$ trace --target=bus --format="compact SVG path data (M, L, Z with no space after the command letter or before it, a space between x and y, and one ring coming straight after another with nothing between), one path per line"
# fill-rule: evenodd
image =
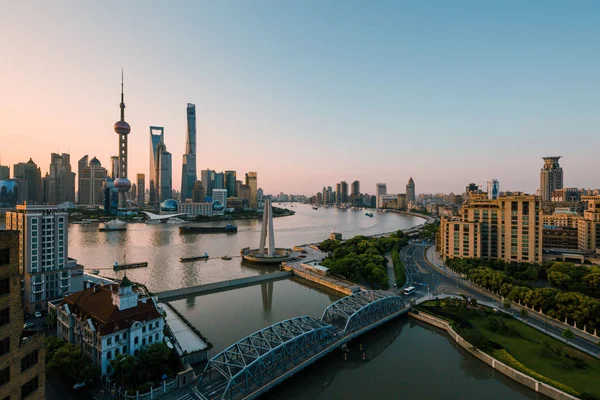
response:
M415 293L415 287L411 286L404 289L404 294L408 296L409 296Z

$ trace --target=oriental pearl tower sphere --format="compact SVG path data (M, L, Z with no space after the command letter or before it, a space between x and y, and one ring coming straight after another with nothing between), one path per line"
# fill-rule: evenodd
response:
M121 209L127 208L127 194L131 188L131 183L127 177L127 169L128 155L127 138L131 129L129 124L125 121L124 117L125 103L124 105L123 82L123 73L122 71L121 96L120 110L121 108L120 120L114 124L114 130L119 135L118 172L117 171L118 177L114 182L114 187L118 189L118 207Z

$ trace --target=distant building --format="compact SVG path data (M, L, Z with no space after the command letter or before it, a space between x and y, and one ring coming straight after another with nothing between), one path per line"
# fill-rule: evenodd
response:
M45 399L45 336L41 332L24 330L24 313L21 284L20 264L19 260L21 256L19 232L14 231L0 230L0 354L0 399Z
M348 191L348 185L346 181L342 181L340 182L341 196L341 202L343 203L347 203L349 202Z
M157 196L160 203L168 199L172 198L172 156L167 150L165 143L161 141L158 146L156 152L156 160L155 164L157 168L156 173Z
M246 185L250 186L251 193L250 196L250 202L249 207L253 209L257 209L257 173L255 172L247 172L245 178L246 176Z
M158 195L159 188L158 187L158 175L157 170L160 168L156 165L158 156L157 151L160 143L164 141L164 127L150 126L150 166L148 179L149 181L149 204L154 206L160 202Z
M224 215L224 209L227 204L227 189L213 189L213 196L212 194L213 202L213 215Z
M561 207L555 209L553 213L549 215L543 215L543 223L544 227L550 227L554 228L558 227L565 228L572 228L577 229L579 216L576 212L571 210L568 208L559 208Z
M139 294L133 290L131 281L125 276L119 285L113 284L95 286L67 296L57 305L57 336L65 341L80 346L83 354L87 356L100 370L102 375L112 374L110 362L120 354L138 356L140 351L145 347L154 343L161 343L163 339L164 319L151 298L139 298Z
M341 182L336 184L335 200L335 204L338 205L340 205L342 201L342 197L341 190L342 192L341 186Z
M10 169L8 166L4 166L0 165L0 180L6 180L10 178Z
M250 208L251 198L251 187L248 185L241 185L239 188L239 197L243 200L244 208Z
M179 203L177 211L179 213L186 213L189 217L202 216L213 216L213 202L186 202L184 203Z
M225 176L225 189L226 187L228 193L228 197L237 197L238 195L236 189L236 171L228 170L224 172Z
M110 176L113 180L113 181L118 178L119 170L119 160L118 156L111 156L110 159L110 165L111 169L110 172Z
M579 202L581 199L581 191L577 188L563 188L552 191L551 202Z
M75 202L75 176L76 174L71 171L70 159L70 155L65 153L61 154L51 153L51 162L49 168L49 173L45 176L43 181L45 198L44 201L49 204L59 204L66 201Z
M488 199L486 194L471 193L470 202L464 204L458 218L441 217L438 246L443 260L451 258L480 258L510 262L542 263L542 215L541 198L537 196L500 196L495 200Z
M205 194L204 188L202 182L197 180L194 184L192 192L192 203L200 203L204 202Z
M406 209L408 206L407 195L405 194L398 194L397 197L397 208L400 209Z
M406 198L408 203L414 203L416 202L415 191L415 185L414 181L412 177L410 177L408 182L406 186Z
M258 188L257 191L257 202L259 205L259 206L263 203L264 199L264 192L262 188Z
M145 202L146 183L145 182L145 174L141 173L136 174L137 190L137 204L142 206Z
M214 179L214 173L216 173L212 170L208 169L206 170L202 170L201 173L201 181L203 185L206 195L207 196L212 196L212 192Z
M383 195L387 194L387 185L384 183L377 183L376 186L376 207L380 208L381 207L382 207L380 203L380 196Z
M563 170L559 163L560 156L556 156L554 157L543 157L544 163L540 173L540 194L543 201L551 201L552 193L556 190L563 188Z
M41 171L40 169L30 157L29 162L14 164L13 169L13 178L26 182L27 190L27 194L24 199L26 201L31 204L42 204L44 200L43 197L42 180Z
M77 264L76 260L68 257L68 213L59 210L57 206L18 205L16 211L7 213L6 222L7 229L19 231L21 246L21 272L23 276L23 291L25 307L28 313L32 313L46 309L47 301L59 298L68 293L81 290L83 286L83 266Z
M78 179L79 183L79 204L84 205L103 205L103 200L102 187L104 182L107 177L107 170L101 166L100 161L95 157L86 165L82 165L82 162L87 162L87 155L78 162L79 174L80 174Z
M487 187L488 199L493 199L493 200L497 199L500 193L500 187L499 180L497 179L493 179L487 182Z
M196 162L196 112L194 104L188 103L186 111L187 122L186 141L186 151L183 157L182 165L181 198L182 202L192 198L192 192L194 183L197 181Z
M213 189L226 189L225 184L225 174L222 172L217 173L216 171L213 175L213 183L212 185Z
M391 208L393 209L398 208L396 201L397 201L398 195L396 194L383 194L379 196L379 208ZM391 203L393 204L388 204Z

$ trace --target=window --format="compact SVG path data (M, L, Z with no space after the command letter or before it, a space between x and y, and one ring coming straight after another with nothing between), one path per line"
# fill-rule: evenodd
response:
M107 353L107 357L106 355L107 360L110 360L112 358L112 354L111 351L108 351Z
M125 331L123 334L123 339L126 339L127 338L127 334Z
M38 363L38 350L36 350L21 359L21 372L25 371L25 370L34 365Z
M10 350L10 338L8 337L0 341L0 356L5 354L9 352Z
M0 311L0 325L2 325L6 324L10 322L10 307L9 309L8 307Z
M8 295L10 291L10 281L7 277L7 279L4 279L0 280L0 295Z
M158 341L159 339L159 335L157 332L155 335L155 340Z
M123 346L122 354L123 352L123 354L127 354L127 346Z
M145 333L146 331L146 326L143 326L142 329L142 333Z
M8 265L10 262L10 249L4 249L0 250L0 265Z
M139 342L139 337L135 337L134 341L135 342L133 343L137 345Z
M108 346L112 345L112 338L108 338L107 340L107 344Z
M10 367L6 367L6 368L0 371L0 386L10 381Z
M148 342L151 343L153 342L153 338L151 335L148 339Z
M38 377L36 376L21 387L21 398L23 399L25 398L35 391L38 387Z
M146 344L146 340L144 337L142 340L142 346L145 346Z

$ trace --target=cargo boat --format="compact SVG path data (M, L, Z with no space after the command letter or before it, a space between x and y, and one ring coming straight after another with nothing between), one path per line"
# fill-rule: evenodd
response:
M228 225L219 227L203 226L193 226L189 225L181 226L179 228L180 233L237 233L237 226L229 224Z
M180 260L181 262L192 261L208 259L209 257L209 256L205 251L204 255L191 257L181 257Z

